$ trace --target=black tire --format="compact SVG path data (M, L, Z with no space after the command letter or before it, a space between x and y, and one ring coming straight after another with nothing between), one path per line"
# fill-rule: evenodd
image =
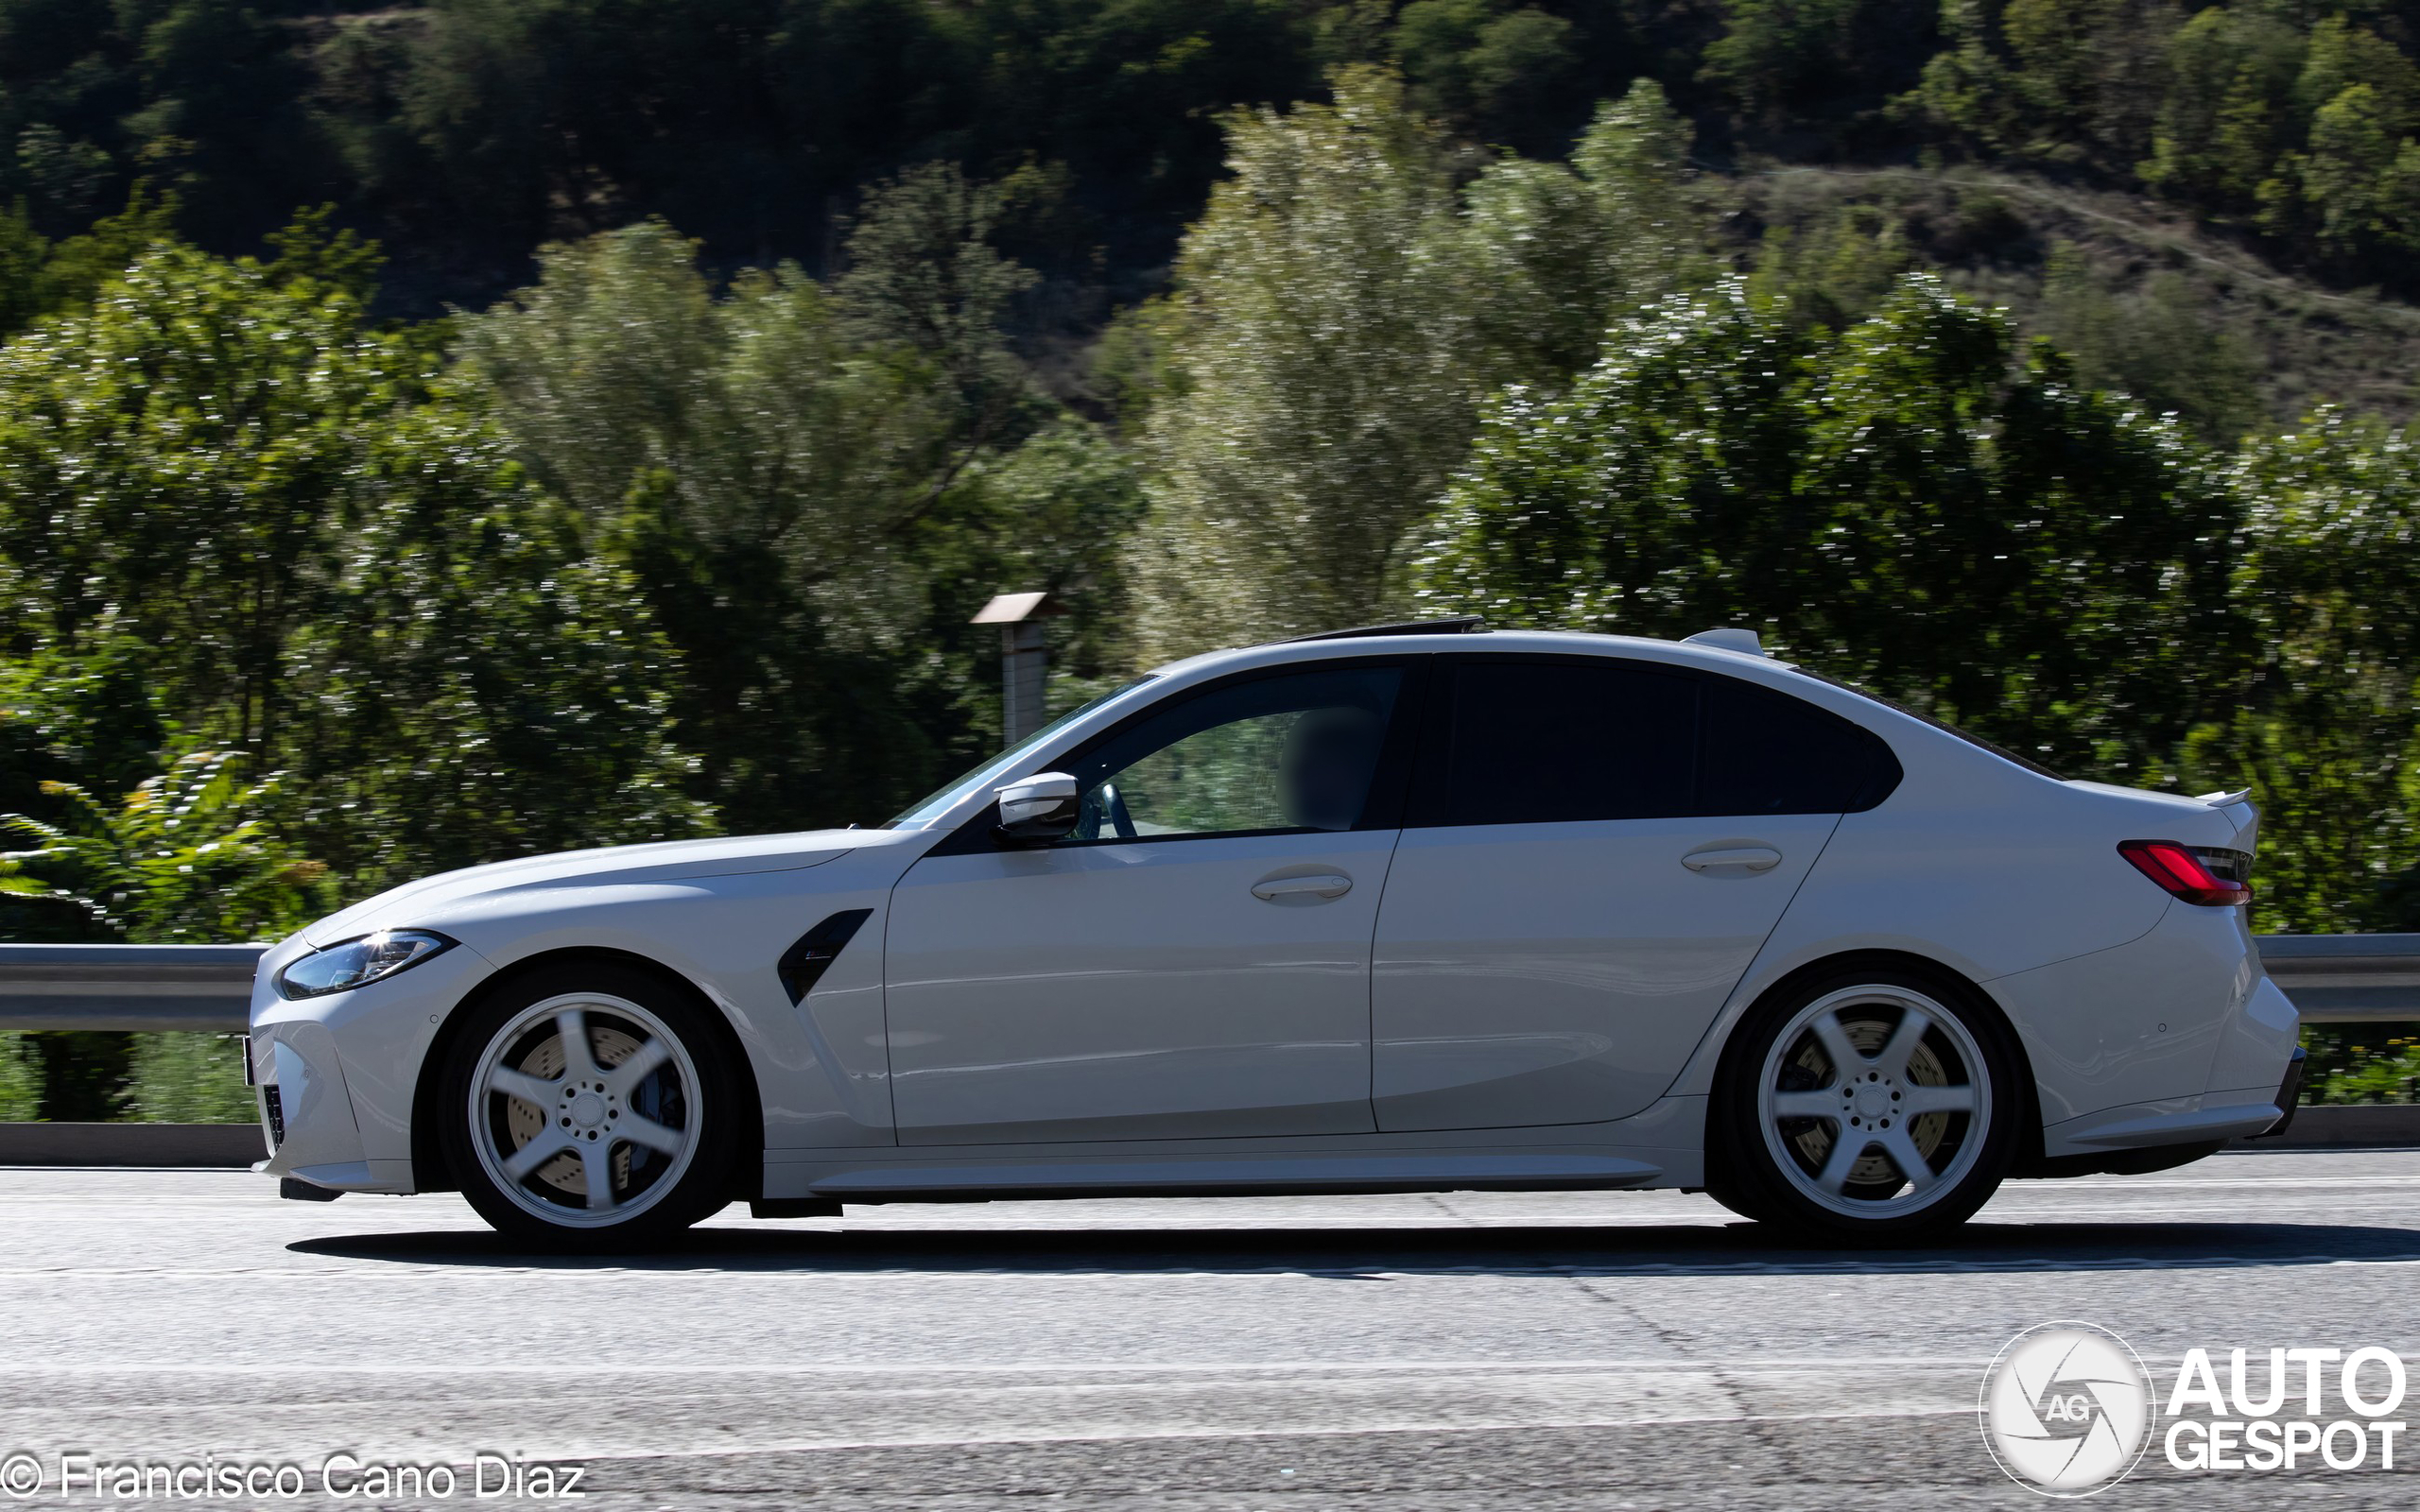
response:
M741 1095L744 1072L708 1009L673 983L639 969L600 962L566 964L514 979L467 1007L443 1069L436 1108L444 1157L464 1195L486 1221L512 1241L549 1250L609 1252L658 1246L729 1202L735 1161L750 1146L739 1125L751 1104ZM579 1011L589 1057L584 1071L570 1065L562 1013ZM507 1078L532 1096L490 1087L474 1102L474 1079ZM534 1157L537 1163L513 1180L511 1164Z
M2004 1021L1962 982L1897 968L1841 971L1801 983L1756 1005L1735 1036L1720 1071L1709 1120L1708 1191L1732 1211L1799 1241L1904 1244L1936 1235L1965 1222L1995 1193L2015 1160L2020 1125L2031 1107L2016 1074L2022 1061ZM1857 1058L1843 1069L1826 1043ZM1923 1166L1922 1179L1910 1179L1910 1161ZM1809 1117L1790 1116L1791 1108L1813 1108Z

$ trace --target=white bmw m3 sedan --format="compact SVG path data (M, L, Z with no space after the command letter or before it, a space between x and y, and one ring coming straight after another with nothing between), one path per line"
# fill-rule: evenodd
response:
M840 1204L1093 1195L1702 1188L1747 1217L1821 1242L1902 1240L1962 1222L2008 1177L2161 1170L2281 1124L2300 1073L2296 1010L2264 974L2245 919L2256 816L2240 794L2190 799L2070 781L1942 725L1767 658L1741 630L1669 642L1586 634L1495 632L1452 620L1264 645L1170 664L1073 713L880 828L643 845L485 865L398 888L315 923L265 954L253 994L250 1056L276 1175L291 1195L458 1190L500 1231L529 1244L607 1247L652 1242L741 1199L765 1215L832 1215Z

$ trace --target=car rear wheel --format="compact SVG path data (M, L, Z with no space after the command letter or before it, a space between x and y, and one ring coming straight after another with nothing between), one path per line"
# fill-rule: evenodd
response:
M508 1237L554 1248L621 1248L663 1239L716 1211L727 1200L737 1133L737 1072L700 1007L643 971L596 965L540 973L475 1006L455 1041L445 1078L443 1136L450 1164L474 1209Z
M1812 1237L1908 1239L1928 1235L1963 1222L1992 1195L2012 1164L2021 1108L2006 1031L1994 1015L1949 984L1894 971L1862 971L1812 983L1759 1007L1727 1063L1716 1114L1720 1176L1709 1186L1718 1198L1747 1217Z

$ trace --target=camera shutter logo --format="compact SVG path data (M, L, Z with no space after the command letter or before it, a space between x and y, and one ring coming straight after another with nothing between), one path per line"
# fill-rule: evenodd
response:
M1985 1443L2003 1470L2027 1487L2060 1498L2088 1496L2122 1480L2140 1460L2151 1439L2154 1414L2152 1383L2141 1362L2119 1336L2088 1323L2055 1322L2026 1331L2004 1348L1986 1374L1979 1411Z

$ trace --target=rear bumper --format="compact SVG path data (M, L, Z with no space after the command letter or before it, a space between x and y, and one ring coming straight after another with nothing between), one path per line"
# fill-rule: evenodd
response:
M2276 1106L2281 1114L2275 1123L2256 1138L2273 1137L2285 1133L2292 1124L2298 1108L2307 1066L2307 1052L2297 1045L2290 1060L2276 1095Z
M2264 977L2226 1026L2228 1039L2218 1056L2217 1072L2237 1076L2283 1063L2273 1086L2225 1089L2125 1105L2066 1120L2044 1129L2044 1154L2049 1158L2255 1137L2281 1132L2293 1121L2306 1058L2297 1042L2300 1019L2279 990Z
M2222 1091L2108 1108L2045 1128L2044 1152L2048 1158L2119 1150L2217 1142L2257 1135L2280 1124L2281 1114L2274 1089L2256 1088Z

